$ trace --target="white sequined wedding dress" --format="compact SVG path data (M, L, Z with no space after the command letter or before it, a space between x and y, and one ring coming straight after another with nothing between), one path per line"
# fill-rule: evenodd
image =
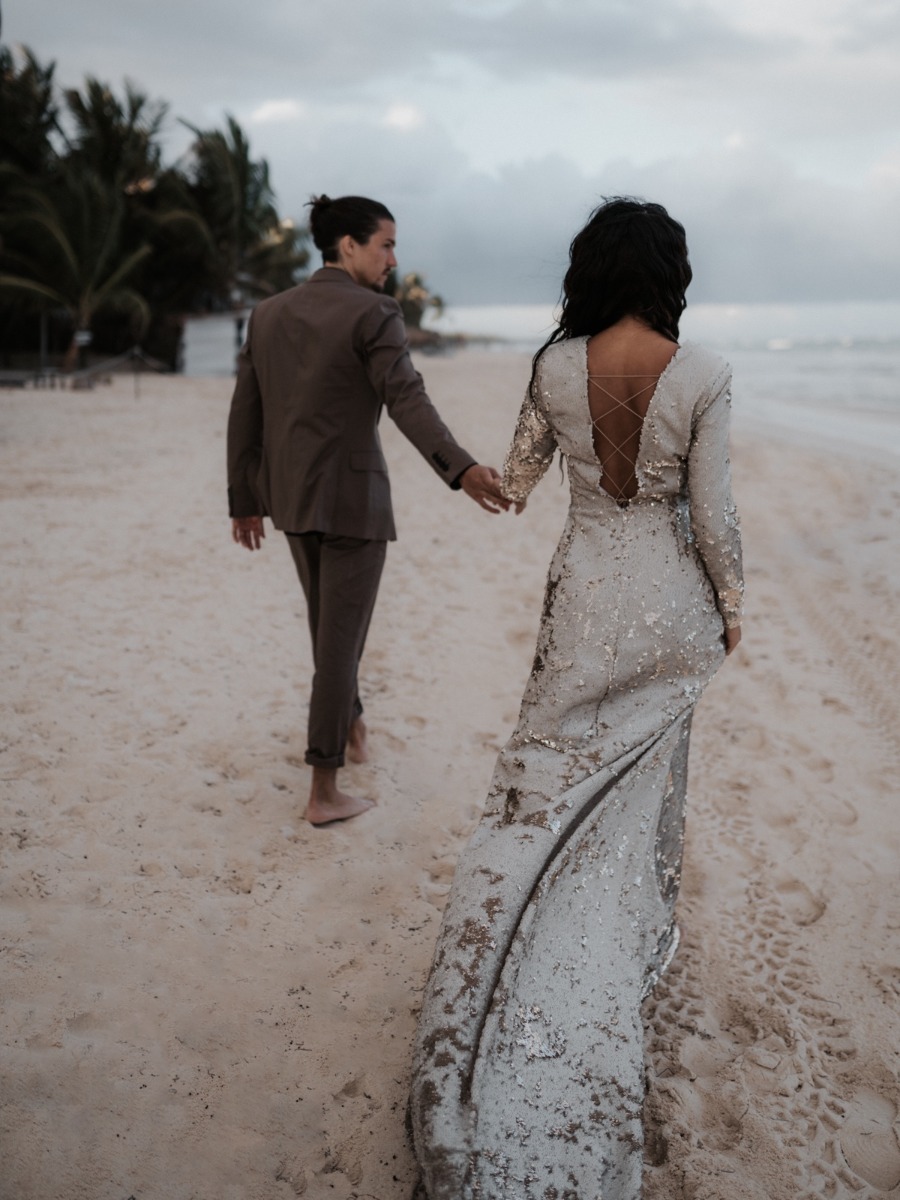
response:
M523 500L545 472L557 446L566 458L571 494L569 515L549 572L535 659L515 732L499 756L483 817L459 862L423 1003L415 1054L410 1121L424 1186L431 1200L639 1200L641 1186L644 1077L640 1004L674 953L677 935L673 912L680 874L689 727L695 703L724 658L723 625L739 623L742 592L740 541L727 464L731 374L722 359L691 343L681 345L655 385L632 460L637 494L616 501L603 487L589 410L586 338L573 338L551 346L541 358L534 398L527 394L505 465L504 492Z

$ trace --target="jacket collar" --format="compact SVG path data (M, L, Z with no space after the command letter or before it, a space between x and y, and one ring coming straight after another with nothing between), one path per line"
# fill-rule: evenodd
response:
M318 269L308 278L307 283L329 283L347 286L355 288L360 287L344 269L328 265Z

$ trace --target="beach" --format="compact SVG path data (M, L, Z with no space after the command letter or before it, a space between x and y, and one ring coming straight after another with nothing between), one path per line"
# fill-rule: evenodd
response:
M0 929L4 968L0 1193L7 1200L409 1200L417 1176L403 1123L415 1019L455 861L479 815L497 752L512 729L531 662L547 565L564 521L568 491L554 464L522 516L489 516L442 484L387 418L381 422L400 536L389 555L360 677L372 760L341 775L347 788L378 799L374 810L342 826L314 830L302 819L310 772L303 762L310 655L303 600L283 536L272 531L254 555L231 544L223 472L230 379L119 376L88 391L0 391L3 713L0 741L3 847ZM763 418L735 420L732 461L744 535L747 600L744 640L703 697L694 720L679 954L647 1005L646 1200L832 1200L900 1196L900 919L897 906L900 647L900 459L800 435L776 436ZM443 418L479 460L500 465L529 373L526 353L475 351L416 359Z

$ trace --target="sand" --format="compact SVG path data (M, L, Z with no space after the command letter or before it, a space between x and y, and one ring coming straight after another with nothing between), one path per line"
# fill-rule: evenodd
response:
M303 759L309 656L302 600L283 537L271 533L259 555L233 546L225 513L224 440L229 380L118 379L89 391L0 392L3 715L1 740L3 1005L1 1194L7 1200L408 1200L416 1177L403 1123L414 1021L455 859L478 817L497 750L511 730L530 663L546 566L563 521L566 495L554 467L522 517L489 517L442 485L388 421L384 423L398 522L363 668L373 760L343 773L347 786L378 798L378 808L347 825L315 831L301 819L309 777ZM898 635L900 468L787 442L757 423L736 421L734 458L749 585L745 640L705 695L695 720L680 954L648 1008L647 1200L802 1200L900 1195L898 1056L900 965L897 904L900 639ZM524 355L473 351L419 361L433 396L457 436L485 461L500 462L528 372Z

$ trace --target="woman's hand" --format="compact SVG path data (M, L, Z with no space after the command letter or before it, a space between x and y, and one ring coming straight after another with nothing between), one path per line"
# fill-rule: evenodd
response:
M509 503L500 490L499 485L501 477L495 468L473 464L462 473L460 484L463 491L486 511L495 514L508 509Z
M726 656L731 654L741 640L741 627L739 626L726 627L724 636Z

